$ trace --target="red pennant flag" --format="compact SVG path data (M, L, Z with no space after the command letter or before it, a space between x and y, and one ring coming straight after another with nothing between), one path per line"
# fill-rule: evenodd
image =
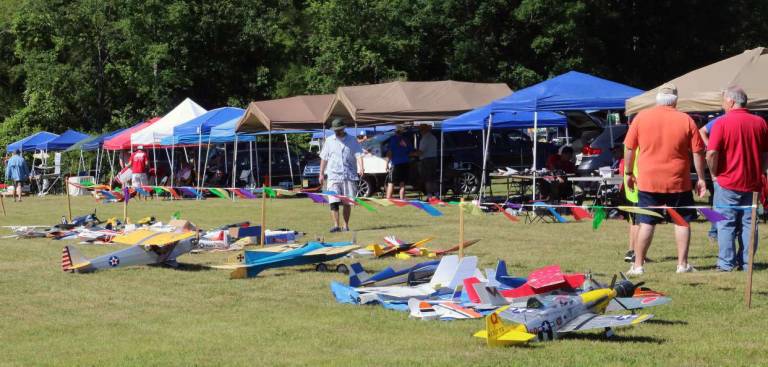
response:
M446 203L436 197L431 197L428 201L429 204L434 205L446 205Z
M408 206L409 205L407 201L396 199L389 199L395 206L400 207Z
M508 219L513 222L518 222L519 220L520 219L505 210L506 209L501 206L502 205L496 204L495 205L500 212Z
M590 219L592 218L591 214L588 211L581 207L574 204L563 204L563 206L568 207L570 210L575 220L580 220L589 218Z
M672 220L675 224L681 226L688 227L690 226L688 222L686 222L684 218L674 209L669 207L666 207L667 212Z

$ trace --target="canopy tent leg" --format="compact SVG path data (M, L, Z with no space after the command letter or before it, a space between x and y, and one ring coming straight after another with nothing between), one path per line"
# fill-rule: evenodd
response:
M202 159L201 161L202 143L202 135L203 134L199 133L198 147L197 166L196 175L196 179L198 191L200 190L201 185L202 185L200 180L201 176L200 177L201 169L201 165Z
M271 130L271 126L268 132L268 180L267 184L271 187L272 185L272 151L271 146L272 148L271 142L272 144L271 135L272 131Z
M237 189L236 175L237 171L237 167L236 162L237 162L238 144L238 137L236 134L233 148L232 171L232 185L233 189ZM235 201L236 194L235 196L233 192L233 201Z
M532 168L533 168L532 196L532 200L535 201L536 199L536 186L537 164L537 156L538 134L538 112L534 110L534 128L533 159L533 163Z
M154 144L152 148L153 156L153 165L155 169L155 173L154 177L155 185L156 187L158 184L158 170L156 156L156 150Z
M256 137L254 141L256 160L257 161L256 168L256 186L262 186L262 181L261 181L259 157L258 146L258 137Z
M96 153L96 159L95 176L95 180L94 184L99 182L101 166L102 162L101 162L103 154L100 153L102 153L102 149L101 148L97 148Z
M441 128L440 139L440 162L439 185L439 190L438 197L441 201L443 198L443 181L444 175L443 177L444 159L444 132Z
M486 179L487 161L490 142L490 138L492 130L493 113L491 113L488 118L487 131L484 137L484 150L482 166L482 171L480 191L478 197L478 206L482 203L483 196L486 184Z
M171 174L170 178L171 182L171 186L173 187L177 186L175 184L175 145L172 145L171 149L170 160L170 168ZM166 148L165 148L167 156L168 154L168 149Z
M293 169L292 165L291 154L287 137L287 134L284 134L284 139L286 148L290 174L291 178L291 183L293 186L294 182L294 176Z
M254 183L253 162L253 142L249 140L249 177L248 184L253 187Z
M206 149L206 154L205 161L203 166L203 170L201 178L201 183L200 185L201 187L205 186L205 178L207 171L207 166L210 149L211 143L211 139L209 134L209 136L208 143Z

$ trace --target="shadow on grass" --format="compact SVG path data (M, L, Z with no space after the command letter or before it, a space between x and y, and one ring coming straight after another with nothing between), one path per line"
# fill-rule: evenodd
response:
M652 319L645 321L645 323L661 325L686 325L690 324L686 321L682 320L671 320L655 319Z
M714 259L716 259L716 256L712 255L703 255L701 256L688 256L689 260ZM668 256L658 259L656 259L655 262L670 262L674 261L674 262L678 261L676 256ZM697 268L701 268L699 267L697 266Z
M631 336L615 334L615 335L609 338L602 334L597 334L593 333L589 334L584 333L580 334L576 333L570 333L562 339L579 340L596 341L614 343L645 343L661 345L667 341L666 339L646 336Z
M199 264L179 263L176 267L165 265L164 264L160 265L155 264L149 266L158 266L171 269L173 270L184 271L194 272L216 270L210 266Z
M370 227L358 229L354 230L357 232L369 231L380 230L384 230L402 228L406 228L421 227L425 225L403 224L400 225L386 225Z

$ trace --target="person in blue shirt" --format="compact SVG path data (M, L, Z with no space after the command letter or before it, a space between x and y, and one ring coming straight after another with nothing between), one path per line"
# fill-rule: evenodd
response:
M389 140L389 148L387 153L387 157L391 164L391 179L387 186L386 195L387 199L391 199L393 192L395 183L399 184L399 198L405 201L405 185L409 178L410 164L410 155L413 150L412 144L402 135L406 128L402 126L397 126L395 133Z
M720 119L722 115L711 119L707 124L699 129L700 135L705 144L705 145L709 145L709 136L714 126ZM708 232L708 237L710 244L717 245L717 228L715 223L711 223L710 229ZM710 206L713 204L714 192L714 185L715 177L710 173L711 178L707 183L707 188L710 194L708 201Z
M19 150L16 150L6 163L5 180L13 182L14 188L14 201L21 201L22 187L23 182L28 179L29 171L28 167Z

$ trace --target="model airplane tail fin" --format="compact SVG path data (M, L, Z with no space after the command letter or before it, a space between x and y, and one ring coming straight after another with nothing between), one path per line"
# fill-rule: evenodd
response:
M477 331L473 336L486 339L489 346L494 346L511 345L524 344L535 338L535 334L528 333L526 327L522 324L504 324L498 314L495 311L486 317L486 330Z
M496 273L497 280L500 277L506 277L508 276L506 264L504 260L499 260L497 264Z
M374 244L372 245L374 254L375 257L379 257L383 255L384 252L382 248L378 244Z
M90 264L89 260L82 255L75 247L65 246L62 251L62 257L61 262L62 270L66 272L73 272L76 270L81 269L85 267Z
M350 265L349 286L354 287L359 287L364 279L368 279L370 276L364 270L360 263L354 263Z

